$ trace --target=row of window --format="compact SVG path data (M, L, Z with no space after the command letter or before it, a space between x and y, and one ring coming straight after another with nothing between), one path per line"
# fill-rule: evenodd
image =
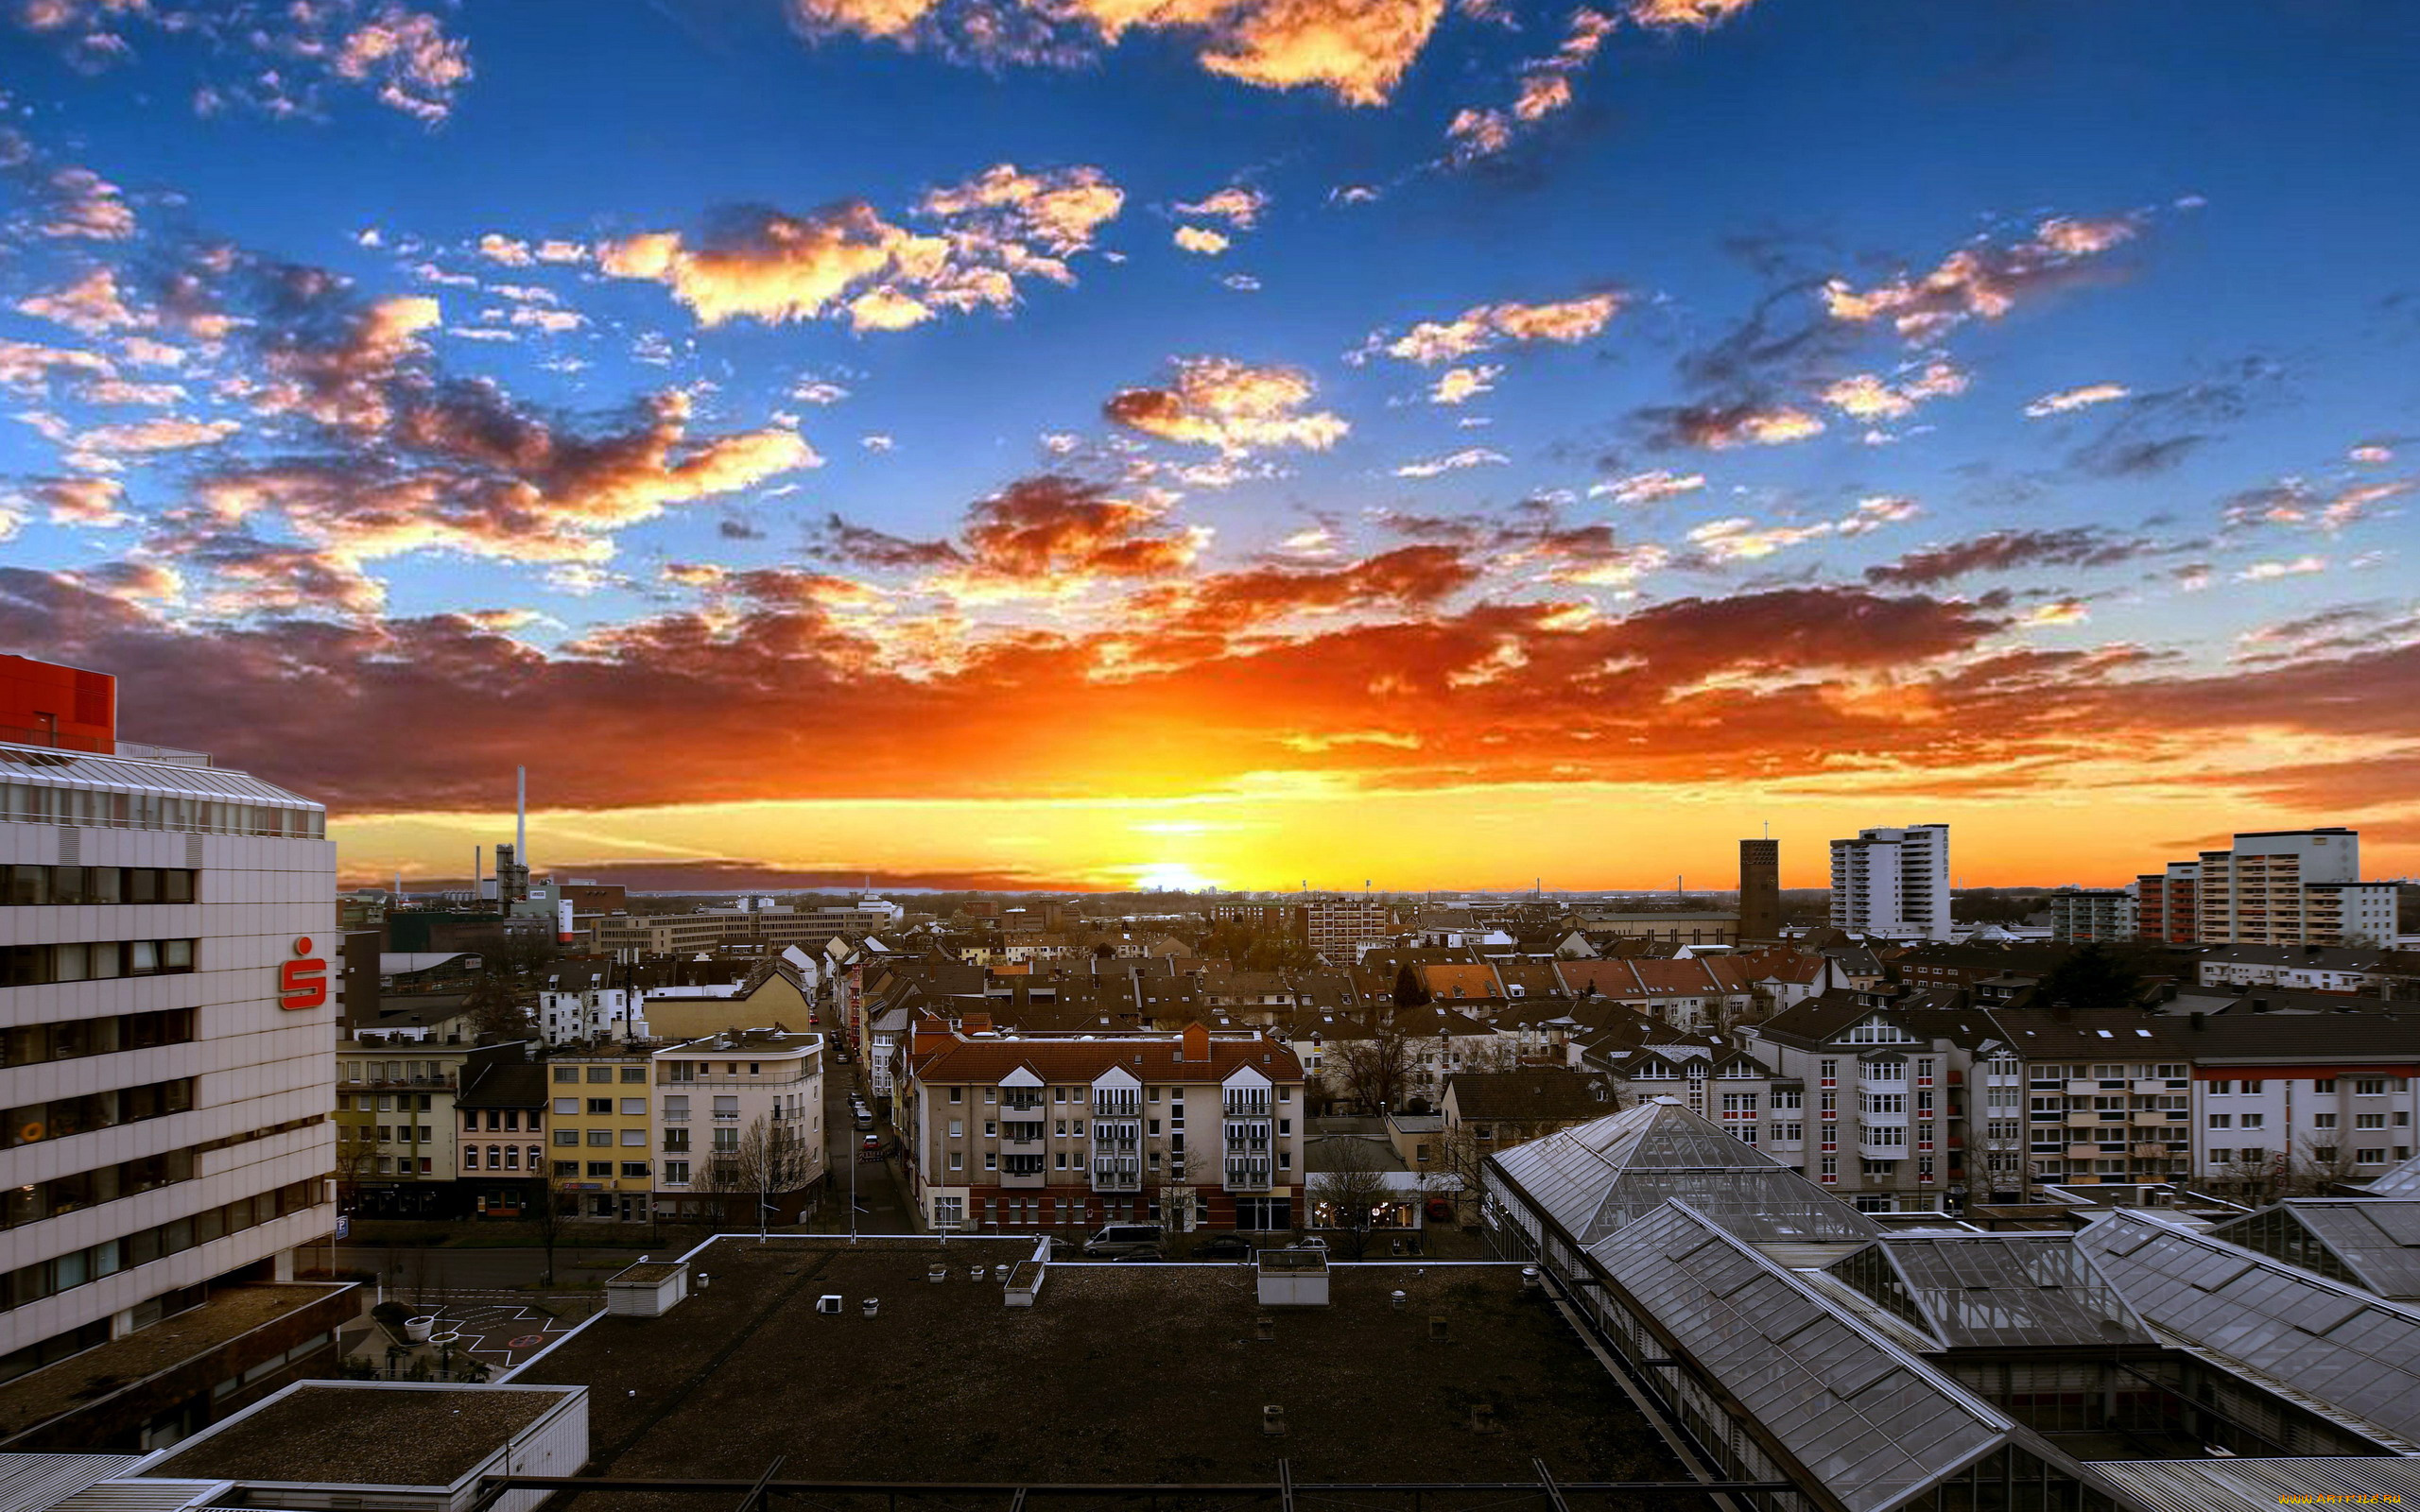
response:
M585 1178L590 1179L615 1179L617 1162L609 1160L587 1160L583 1174L583 1161L560 1160L552 1162L552 1175L559 1179ZM618 1162L618 1177L625 1179L645 1179L649 1176L651 1167L647 1160Z
M368 1093L351 1094L339 1092L335 1099L337 1111L351 1110L356 1108L363 1112L432 1111L432 1093Z
M324 816L320 810L198 799L154 793L120 793L0 782L0 820L96 827L173 831L293 838L324 839Z
M1042 1089L1002 1089L984 1087L981 1101L988 1105L1006 1100L1010 1107L1037 1108L1043 1105ZM1088 1101L1086 1088L1050 1088L1050 1104L1082 1106ZM1108 1103L1124 1103L1130 1109L1133 1100L1132 1093L1119 1090L1097 1091L1093 1100ZM953 1105L964 1102L964 1086L948 1086L945 1100ZM1182 1104L1185 1098L1184 1087L1167 1089L1170 1102ZM1291 1088L1281 1086L1275 1089L1277 1102L1290 1102ZM1151 1103L1162 1102L1162 1087L1148 1088L1147 1100ZM1120 1116L1117 1111L1106 1108L1100 1110L1107 1116ZM1260 1102L1266 1098L1245 1094L1250 1101Z
M649 1134L643 1128L626 1128L618 1130L607 1128L593 1128L585 1131L584 1144L593 1147L611 1147L618 1143L623 1146L646 1148ZM552 1131L552 1143L559 1147L580 1146L583 1143L583 1130L559 1127Z
M190 1007L13 1026L0 1034L0 1064L11 1067L191 1042L195 1038L195 1013Z
M615 1116L617 1110L615 1098L591 1097L584 1099L570 1097L557 1097L552 1101L552 1111L556 1117L579 1116L584 1112L588 1116ZM648 1110L647 1099L643 1096L619 1098L618 1114L625 1117L645 1117ZM674 1100L667 1097L667 1104Z
M615 1081L617 1069L619 1082L629 1084L646 1084L649 1078L646 1065L625 1065L619 1066L558 1064L553 1069L553 1081L558 1084L579 1083L585 1071L585 1082L593 1084L610 1084Z
M0 1228L12 1228L192 1178L195 1150L182 1149L9 1188L0 1194Z
M126 1269L130 1269L318 1205L320 1199L319 1180L306 1179L194 1215L9 1271L0 1291L0 1310L12 1310Z
M2403 1077L2366 1077L2353 1079L2353 1094L2359 1096L2377 1096L2404 1092L2408 1088L2408 1079ZM2267 1084L2262 1080L2219 1080L2206 1083L2204 1095L2260 1095L2265 1093ZM2310 1090L2317 1094L2335 1094L2338 1091L2338 1078L2320 1078L2309 1081Z
M1097 1166L1103 1172L1131 1172L1132 1156L1088 1163L1085 1154L1061 1151L1051 1154L1048 1169L1063 1172L1087 1173ZM985 1171L1003 1171L1014 1175L1038 1175L1046 1169L1042 1154L1001 1156L995 1152L984 1152L981 1169ZM945 1157L945 1169L950 1172L966 1171L965 1153L953 1151ZM1290 1172L1290 1152L1280 1150L1275 1155L1275 1170ZM1162 1167L1162 1156L1156 1151L1148 1156L1148 1169L1157 1173ZM1181 1159L1184 1152L1176 1150L1171 1157ZM1266 1170L1265 1160L1257 1163Z
M92 1093L20 1107L7 1111L5 1125L0 1126L0 1147L14 1147L185 1111L193 1106L194 1079L187 1077L151 1084Z
M183 868L20 865L0 866L0 905L22 906L136 903L187 903L195 902L198 872Z
M0 987L21 987L125 977L184 973L195 970L195 940L184 939L63 943L0 947Z
M2206 1160L2211 1166L2221 1167L2234 1164L2258 1164L2267 1160L2273 1153L2264 1146L2211 1147ZM2390 1148L2385 1146L2354 1147L2352 1158L2355 1163L2364 1165L2390 1163ZM2333 1162L2340 1153L2337 1146L2311 1146L2311 1159L2321 1162ZM2407 1145L2392 1146L2392 1160L2400 1161L2410 1158L2411 1147Z

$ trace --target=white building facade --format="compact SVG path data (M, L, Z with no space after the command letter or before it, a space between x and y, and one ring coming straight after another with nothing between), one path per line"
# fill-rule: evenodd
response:
M325 1242L335 1225L333 1091L337 1012L328 960L336 954L335 855L319 804L195 755L145 748L146 757L0 746L0 1020L8 1052L0 1074L0 1185L7 1189L0 1244L0 1379L13 1376L196 1306L215 1283L292 1279L297 1247Z
M1947 824L1926 824L1901 828L1869 828L1854 838L1831 842L1832 876L1830 922L1835 927L1860 935L1945 941L1951 938L1950 882Z
M819 1187L827 1174L822 1126L824 1039L821 1035L750 1028L673 1045L653 1054L658 1196L683 1197L754 1190L762 1168L775 1174L769 1196L782 1210L795 1213L797 1194Z

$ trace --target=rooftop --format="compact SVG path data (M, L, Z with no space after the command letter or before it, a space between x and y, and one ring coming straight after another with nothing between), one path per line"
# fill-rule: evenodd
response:
M490 1458L510 1436L531 1424L564 1399L560 1391L498 1389L396 1389L395 1384L304 1383L216 1427L153 1466L148 1474L193 1479L430 1486L451 1486Z
M1677 1476L1656 1435L1540 1293L1523 1291L1517 1268L1352 1265L1331 1271L1329 1306L1280 1312L1265 1342L1252 1265L1052 1264L1031 1309L1008 1309L996 1280L967 1280L965 1266L1024 1262L1031 1241L784 1241L769 1246L725 1238L691 1259L711 1283L660 1319L602 1316L515 1380L590 1385L594 1472L626 1476L751 1474L782 1454L789 1475L855 1480L934 1480L1044 1482L1268 1480L1281 1456L1303 1481L1534 1479L1531 1458L1543 1458L1560 1479ZM636 1498L584 1495L580 1512L619 1512ZM1288 1435L1273 1440L1261 1428L1264 1406L1283 1407ZM1490 1405L1500 1432L1473 1433L1472 1407ZM838 1316L814 1311L823 1294L844 1298ZM930 1283L926 1266L946 1256L948 1280ZM1447 1341L1431 1341L1431 1316L1446 1319ZM860 1300L880 1297L878 1315L862 1316ZM1398 1312L1387 1294L1409 1294Z
M349 1283L234 1286L213 1294L200 1305L0 1385L0 1439L11 1437L136 1383L351 1288Z

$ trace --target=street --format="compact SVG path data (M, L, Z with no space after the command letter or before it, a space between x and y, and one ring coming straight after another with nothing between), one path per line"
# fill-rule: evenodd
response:
M870 1107L873 1101L863 1081L863 1061L840 1064L827 1056L825 1065L825 1120L831 1192L811 1228L821 1231L849 1231L853 1181L857 1232L893 1234L912 1232L908 1209L889 1161L859 1160L857 1151L864 1135L854 1127L848 1094L853 1091L864 1091ZM886 1123L875 1130L889 1143L894 1133Z

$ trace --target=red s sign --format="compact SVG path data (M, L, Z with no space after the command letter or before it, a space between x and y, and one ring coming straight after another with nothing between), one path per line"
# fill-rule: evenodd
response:
M304 936L294 940L295 958L282 962L279 971L279 1001L281 1008L287 1010L306 1010L323 1005L328 1000L325 959L311 956L312 940Z

